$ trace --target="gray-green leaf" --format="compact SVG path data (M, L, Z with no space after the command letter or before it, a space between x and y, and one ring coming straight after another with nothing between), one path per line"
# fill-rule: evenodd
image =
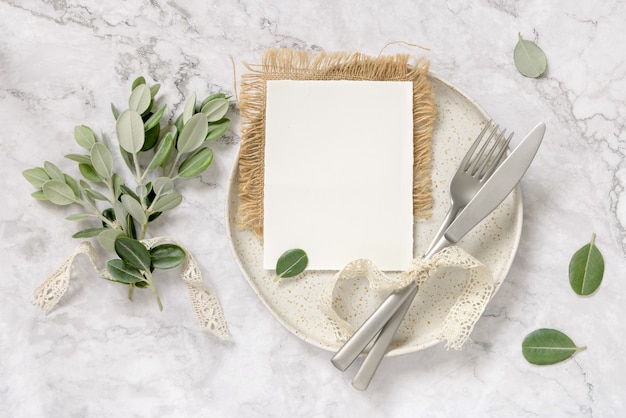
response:
M150 88L145 84L139 84L133 89L131 94L129 98L129 108L136 111L137 113L142 114L147 110L150 105L152 98Z
M113 229L109 228L99 233L97 239L100 244L106 251L111 252L115 252L115 242L117 238L124 235L123 231L119 229Z
M88 150L90 150L94 143L96 143L96 138L94 133L90 127L83 125L75 126L74 131L74 136L77 143L82 147Z
M182 116L182 120L183 124L186 124L191 118L194 114L195 113L196 99L196 95L194 92L186 102L184 108Z
M518 42L514 50L514 63L519 72L526 77L537 78L544 74L547 67L547 59L545 54L541 48L533 42L523 39L519 33L518 36Z
M155 195L160 196L168 193L172 191L174 187L174 181L168 177L157 177L153 182L153 188Z
M291 249L284 252L277 261L276 268L276 273L275 280L282 278L286 278L295 276L303 272L306 268L308 264L308 256L304 250L300 249Z
M163 105L163 106L148 118L144 124L144 130L147 131L153 128L157 125L158 125L163 115L167 105Z
M113 161L111 153L105 145L101 143L97 143L92 146L91 151L91 159L92 165L94 169L99 175L105 179L109 179L112 175L113 165Z
M35 187L39 188L43 186L44 183L50 180L50 177L43 168L39 167L28 169L23 171L22 174L29 183Z
M177 148L180 153L187 153L192 152L201 146L207 136L208 128L208 122L206 116L202 113L197 113L188 120L179 136Z
M533 364L540 365L551 365L565 360L573 356L576 352L586 347L578 347L566 334L554 329L538 329L527 335L522 343L522 352L527 361Z
M145 134L143 121L140 115L136 110L128 109L121 114L117 120L116 125L116 130L120 146L126 151L130 153L137 153L143 146L145 139Z
M603 279L604 267L604 260L602 254L595 245L595 234L593 234L589 243L581 248L572 256L569 266L569 279L571 288L579 295L585 296L590 295L598 289Z
M101 227L102 228L89 228L79 231L72 235L72 238L78 238L76 239L85 238L89 238L98 236L99 234L108 229L109 228L105 228Z
M115 251L122 260L130 266L145 271L149 271L150 267L150 253L143 243L134 239L126 237L119 237L115 242Z
M60 205L68 205L75 202L75 196L74 192L71 187L64 182L56 179L51 180L43 184L42 189L43 193L48 200L55 204Z
M129 195L125 194L121 196L121 200L124 207L129 214L142 225L147 223L147 216L142 206L139 202Z
M64 176L61 170L54 164L48 161L44 161L44 168L46 172L51 179L54 179L59 180L64 182L65 181Z
M103 180L101 176L95 171L94 167L90 164L85 164L81 163L80 165L79 163L79 170L82 175L88 180L95 182L102 182Z
M227 99L221 98L217 98L212 100L207 103L202 107L201 111L207 118L208 122L214 122L219 120L223 118L226 114L229 108L229 103Z
M153 202L151 209L152 213L168 211L178 206L182 201L182 194L175 192L160 196L157 200Z
M157 146L155 153L152 160L148 166L147 170L153 170L163 164L167 160L171 157L174 147L174 140L172 135L169 131L161 140Z
M230 126L231 120L224 118L223 119L213 122L208 125L208 132L207 136L205 140L208 141L213 141L222 137L226 133Z
M189 156L180 166L178 170L178 176L182 178L189 178L197 176L209 167L213 159L213 152L210 148L206 147L198 150Z
M64 157L76 162L86 164L91 164L91 158L89 155L73 154L68 154Z

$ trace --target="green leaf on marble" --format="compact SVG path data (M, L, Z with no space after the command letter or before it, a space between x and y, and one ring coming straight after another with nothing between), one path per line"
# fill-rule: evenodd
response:
M184 261L186 254L182 248L173 244L163 244L155 247L150 250L150 254L153 267L159 269L171 269L176 267Z
M115 240L114 249L118 256L128 265L142 271L149 271L151 263L150 254L148 250L143 243L135 239L127 237L120 237Z
M518 32L518 42L514 50L514 62L516 67L521 74L527 77L534 78L538 78L545 73L547 66L547 59L545 54L541 48L532 41L524 40Z
M77 143L82 147L88 150L90 150L92 146L96 143L96 139L95 134L92 129L84 125L75 126L74 131L74 137Z
M120 147L129 153L137 153L143 146L145 139L145 134L143 121L140 114L131 108L121 113L117 120L116 125L116 130Z
M178 170L178 176L181 178L189 178L197 176L207 169L211 165L213 158L213 151L207 147L199 149L188 157L180 166Z
M527 335L522 343L522 352L527 361L533 364L540 365L551 365L565 360L571 357L578 351L585 349L587 347L579 347L566 335L559 330L542 328L534 331Z
M208 131L208 122L206 116L202 113L197 113L190 118L185 124L181 133L178 139L177 150L182 154L192 152L199 148L206 138Z
M57 205L68 205L74 203L76 199L74 192L70 186L63 181L52 179L43 184L42 189L44 196L51 202Z
M604 272L604 260L602 254L595 245L595 234L592 235L590 242L581 248L572 256L569 266L569 279L571 288L579 295L586 296L593 294L599 287L602 281Z
M51 179L50 177L42 167L36 167L34 168L25 170L21 173L29 183L35 187L39 188L43 186L43 184Z

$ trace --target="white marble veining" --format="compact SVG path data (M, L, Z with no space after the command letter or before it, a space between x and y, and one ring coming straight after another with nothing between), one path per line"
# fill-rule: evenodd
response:
M154 416L269 417L451 416L502 417L620 417L626 413L623 349L626 311L626 136L624 129L626 114L626 3L616 0L602 2L482 0L405 1L184 1L0 0L0 143L2 147L1 265L0 296L0 417L149 417ZM522 182L525 202L523 235L510 274L473 331L473 343L460 352L444 350L443 346L385 360L369 390L362 394L349 386L353 371L342 375L329 364L331 353L315 348L289 333L268 312L238 271L228 246L224 216L226 185L239 143L237 110L232 111L233 129L215 145L215 162L206 174L183 185L186 201L152 233L174 235L189 246L222 302L234 342L224 344L198 331L182 285L172 276L164 276L159 288L166 309L160 314L150 294L140 293L129 303L124 290L96 278L85 261L77 267L73 284L59 307L47 316L31 304L31 292L78 244L70 238L74 226L62 218L72 211L34 201L20 171L50 159L69 172L75 165L62 156L74 150L72 127L84 123L106 134L114 133L109 103L124 103L132 78L143 74L161 83L170 103L180 104L189 93L235 92L236 81L244 70L243 62L257 63L266 47L356 51L375 55L392 40L420 44L429 50L395 44L384 50L427 56L432 71L468 93L496 120L521 134L542 119L549 128L538 157ZM559 328L588 349L566 362L548 367L530 366L521 355L520 345L524 335L539 327ZM605 281L595 295L583 299L570 291L567 274L569 257L595 233L606 263ZM549 58L547 76L536 80L518 75L511 57L519 33L538 42Z

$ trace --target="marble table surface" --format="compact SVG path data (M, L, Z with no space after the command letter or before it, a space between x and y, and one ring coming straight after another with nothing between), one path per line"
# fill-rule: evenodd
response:
M612 417L626 414L626 364L622 350L626 333L626 160L626 59L626 3L616 0L600 2L483 0L330 2L175 0L110 1L76 0L0 0L0 136L2 167L0 318L0 417L141 417L164 416L258 417L394 417L423 416L530 417ZM70 236L76 226L63 219L71 210L36 201L20 172L49 159L68 172L76 167L62 156L76 150L72 135L74 125L87 124L108 135L114 132L109 105L126 101L131 81L140 74L161 83L168 102L180 106L192 91L201 95L220 90L233 95L246 62L258 63L266 48L357 51L376 56L388 42L405 41L428 49L393 43L384 52L412 54L430 59L431 70L475 99L495 120L520 133L542 120L549 127L537 159L523 180L524 225L519 248L508 277L474 329L470 343L460 351L446 350L441 344L426 350L386 359L367 392L358 392L349 385L354 372L340 373L329 364L330 354L291 335L267 310L239 271L228 244L224 212L228 177L240 143L238 108L229 113L234 123L226 136L215 144L215 160L208 172L184 185L185 202L153 234L177 235L192 251L223 305L233 341L225 343L198 330L183 286L173 277L159 287L166 309L159 313L149 293L140 293L129 303L124 288L100 280L86 261L78 264L68 293L48 316L32 303L32 291L78 244ZM537 328L557 328L588 348L564 363L541 367L527 363L520 352L523 337ZM595 233L607 267L600 291L590 297L577 297L568 286L568 266L571 255ZM525 78L516 71L511 57L519 33L542 46L549 60L548 72L540 79Z

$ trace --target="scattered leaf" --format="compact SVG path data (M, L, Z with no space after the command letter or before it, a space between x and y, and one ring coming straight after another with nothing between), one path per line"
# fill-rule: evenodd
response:
M291 249L284 252L277 261L276 268L276 273L275 280L282 278L286 278L295 276L303 272L306 268L308 264L308 256L304 250L300 249Z
M532 41L524 40L519 33L518 36L518 42L514 50L514 62L516 67L521 74L527 77L533 78L537 78L544 74L547 67L547 59L545 54L541 48Z
M551 365L565 360L574 355L577 351L585 349L587 347L579 347L565 334L557 330L544 328L536 330L526 336L522 344L522 352L527 361L533 364L540 365Z
M595 245L595 234L593 234L589 243L581 248L572 256L569 266L569 279L571 288L579 295L585 296L593 294L599 287L603 279L604 267L604 260L602 254Z

